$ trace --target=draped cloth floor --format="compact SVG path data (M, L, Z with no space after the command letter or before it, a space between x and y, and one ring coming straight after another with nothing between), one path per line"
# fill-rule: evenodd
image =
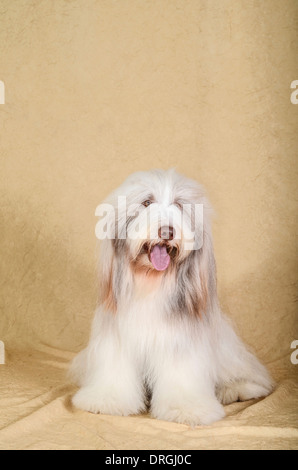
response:
M184 425L152 419L149 414L126 417L119 417L104 415L96 415L73 409L70 398L75 389L65 378L66 369L72 354L48 348L38 351L16 351L8 352L6 365L0 367L1 384L0 389L0 449L81 449L126 450L150 449L155 450L226 449L294 449L298 447L297 411L298 407L298 385L294 378L288 377L280 380L276 390L268 397L264 399L232 404L225 407L227 416L221 421L206 427L199 426L194 428Z

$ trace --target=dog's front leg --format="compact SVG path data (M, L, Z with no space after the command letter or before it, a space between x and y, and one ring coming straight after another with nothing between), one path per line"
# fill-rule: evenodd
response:
M112 337L107 336L98 343L94 345L95 339L90 343L84 354L82 367L88 367L80 389L74 396L72 400L73 404L78 408L94 413L110 414L115 415L124 415L137 414L145 409L144 400L144 391L141 377L138 371L137 364L135 364L134 358L128 357L127 351Z
M155 418L191 425L207 425L219 420L225 416L224 409L215 396L213 383L207 373L205 367L200 368L198 361L190 358L185 358L185 360L174 360L168 357L168 360L161 360L155 373L155 381L152 387L151 413Z

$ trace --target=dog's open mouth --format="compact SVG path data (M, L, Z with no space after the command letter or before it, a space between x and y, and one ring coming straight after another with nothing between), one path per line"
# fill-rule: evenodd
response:
M155 244L150 251L149 257L152 264L157 271L163 271L167 269L170 263L170 256L167 250L167 249L166 245L163 245Z
M153 266L155 270L160 271L165 271L169 266L172 257L176 255L177 249L176 247L168 244L163 243L151 245L146 243L143 247L142 251L147 252L149 259Z

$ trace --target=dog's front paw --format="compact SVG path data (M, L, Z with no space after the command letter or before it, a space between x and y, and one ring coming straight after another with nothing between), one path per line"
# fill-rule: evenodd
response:
M223 407L216 399L211 399L209 398L202 401L193 403L189 402L176 404L167 404L167 406L155 404L152 410L152 415L158 419L162 419L167 421L171 421L192 426L201 425L209 425L225 417L225 413Z
M219 387L217 391L217 395L218 399L222 404L227 405L234 402L239 401L244 401L264 397L271 393L272 387L270 388L256 383L245 381L235 381L233 383Z
M143 402L139 399L134 400L129 397L126 398L122 395L110 389L106 394L97 388L91 387L84 387L77 392L72 398L72 402L75 407L96 414L100 413L103 414L127 416L133 414L137 414L143 410L144 406Z
M72 402L75 407L92 413L100 413L101 411L101 404L98 398L94 392L95 391L84 388L78 391L72 398Z

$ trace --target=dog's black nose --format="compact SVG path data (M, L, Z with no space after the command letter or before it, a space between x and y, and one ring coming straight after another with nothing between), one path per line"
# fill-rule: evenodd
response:
M164 226L159 228L158 233L159 237L165 240L173 240L173 239L175 236L175 232L173 227Z

